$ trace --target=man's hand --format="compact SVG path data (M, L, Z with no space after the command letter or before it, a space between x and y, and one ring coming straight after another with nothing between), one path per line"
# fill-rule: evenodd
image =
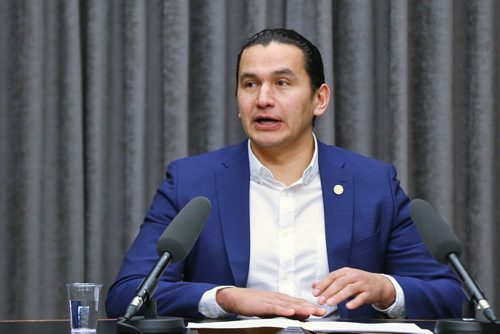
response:
M270 317L286 317L301 320L306 320L310 315L318 316L322 316L326 314L326 310L313 305L302 299L292 297L282 293L276 292L254 290L254 289L230 287L218 290L216 294L216 301L226 312L233 313L245 316Z
M354 309L364 304L373 304L382 309L386 309L394 303L396 296L396 291L391 281L385 276L356 269L346 267L330 273L324 280L313 282L313 295L317 297L320 305L326 304L331 306L336 305L348 298L353 298L345 305L349 309Z

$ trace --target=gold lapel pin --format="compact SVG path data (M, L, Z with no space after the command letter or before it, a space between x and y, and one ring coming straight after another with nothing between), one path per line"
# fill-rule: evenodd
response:
M344 189L342 185L336 184L333 188L334 193L337 195L342 195L344 191Z

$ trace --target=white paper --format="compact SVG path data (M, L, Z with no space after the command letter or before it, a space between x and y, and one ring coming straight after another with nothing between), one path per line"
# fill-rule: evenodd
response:
M422 334L429 333L429 331L422 329L413 323L399 323L395 322L385 323L363 323L335 321L318 321L304 322L283 318L261 319L257 318L255 319L229 321L209 322L196 323L192 322L188 323L188 328L195 329L227 329L250 328L260 328L267 327L274 328L301 327L311 331L327 333L343 332L358 333L394 333L417 334Z
M301 327L304 323L297 320L293 320L284 318L280 318L262 319L257 318L255 319L240 320L230 321L208 322L194 323L188 323L188 328L195 329L201 329L205 328L214 329L227 329L250 328L260 328L264 327L279 328L285 328L290 326Z
M394 322L386 323L361 323L351 322L329 321L315 321L313 322L305 322L302 327L308 330L326 333L342 332L363 333L369 332L370 333L396 333L419 334L428 333L413 323L398 323Z

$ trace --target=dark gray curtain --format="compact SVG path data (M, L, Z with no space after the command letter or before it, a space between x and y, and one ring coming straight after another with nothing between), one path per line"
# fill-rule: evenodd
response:
M500 208L500 65L500 0L375 1L353 0L238 1L80 0L0 0L0 299L0 319L68 318L64 283L72 281L102 282L106 291L114 279L126 249L134 237L168 162L181 156L209 151L244 139L238 117L234 94L236 57L244 38L266 27L294 28L317 44L324 56L327 79L335 92L327 115L318 121L316 133L325 142L342 146L395 164L408 195L427 199L456 230L464 245L463 259L495 306L500 307L498 252Z

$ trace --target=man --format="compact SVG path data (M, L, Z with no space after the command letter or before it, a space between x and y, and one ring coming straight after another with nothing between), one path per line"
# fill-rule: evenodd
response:
M180 209L194 197L202 195L211 199L212 210L202 234L185 261L168 266L156 294L160 314L188 317L220 318L234 315L267 317L280 316L301 319L312 317L347 318L363 317L426 318L457 317L464 297L459 283L448 267L434 261L424 246L409 216L409 200L400 187L393 166L317 141L313 133L314 120L326 111L330 97L330 90L324 79L322 59L316 47L296 32L283 29L261 31L249 39L240 52L237 71L237 98L241 122L249 139L240 144L209 153L172 162L168 167L165 180L158 190L139 234L128 252L116 282L108 292L107 315L114 317L123 315L137 288L157 259L156 244L161 234Z

